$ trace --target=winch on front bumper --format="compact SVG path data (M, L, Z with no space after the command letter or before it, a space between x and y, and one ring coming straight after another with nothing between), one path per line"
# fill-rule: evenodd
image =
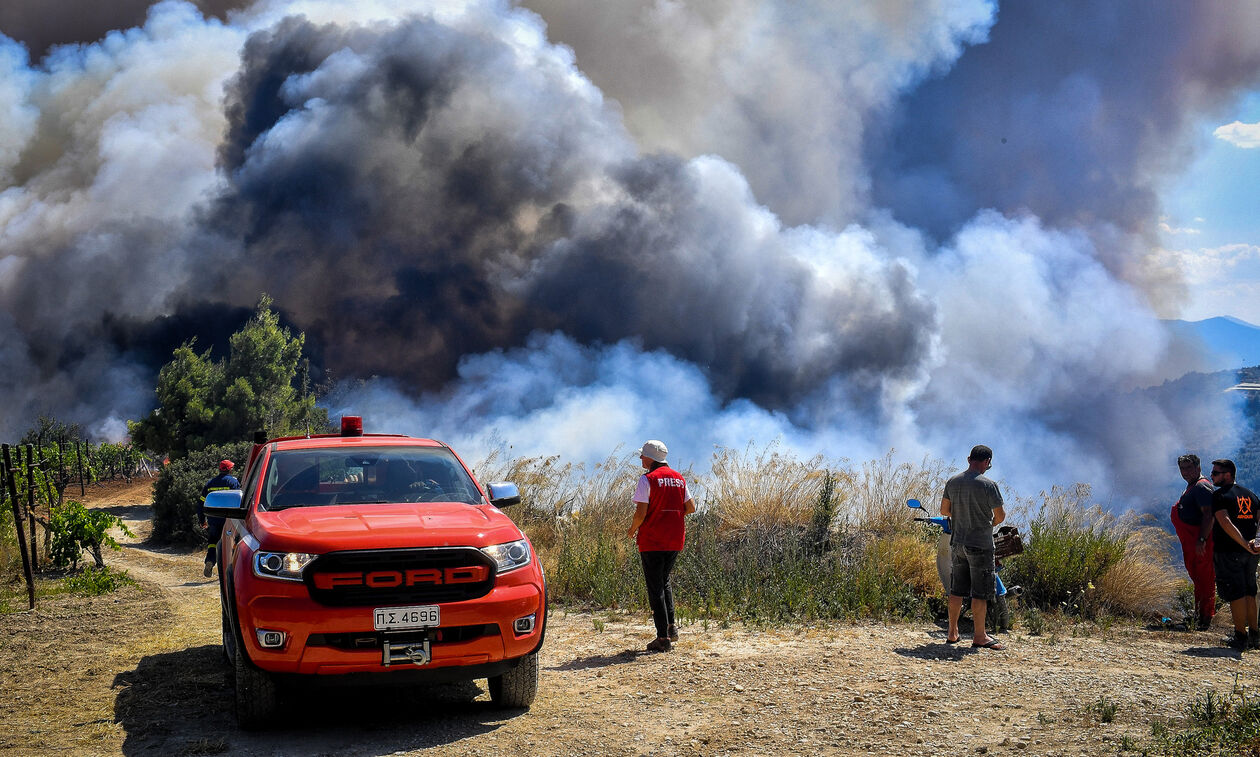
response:
M424 666L430 663L432 658L429 640L426 638L419 642L405 641L394 642L387 639L382 646L382 665L386 667L402 662L408 662L417 666Z

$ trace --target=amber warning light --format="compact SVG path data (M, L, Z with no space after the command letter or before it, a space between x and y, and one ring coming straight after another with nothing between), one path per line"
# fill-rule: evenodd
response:
M363 433L362 420L361 416L343 416L341 419L341 436L362 436Z

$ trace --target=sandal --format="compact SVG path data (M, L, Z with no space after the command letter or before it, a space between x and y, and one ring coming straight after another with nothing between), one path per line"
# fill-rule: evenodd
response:
M977 644L973 642L972 648L979 648L990 649L996 651L1002 651L1006 649L1005 645L1000 641L989 636L984 643Z

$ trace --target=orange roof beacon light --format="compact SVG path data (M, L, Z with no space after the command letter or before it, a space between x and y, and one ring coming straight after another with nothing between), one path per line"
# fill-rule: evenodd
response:
M363 436L362 416L342 416L341 421L341 436Z

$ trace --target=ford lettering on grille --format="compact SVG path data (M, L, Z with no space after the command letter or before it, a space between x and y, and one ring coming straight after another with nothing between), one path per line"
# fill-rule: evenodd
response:
M471 548L434 548L328 553L316 559L305 572L305 581L313 599L325 605L342 606L452 602L478 598L487 594L493 586L495 573L493 563L481 551Z

